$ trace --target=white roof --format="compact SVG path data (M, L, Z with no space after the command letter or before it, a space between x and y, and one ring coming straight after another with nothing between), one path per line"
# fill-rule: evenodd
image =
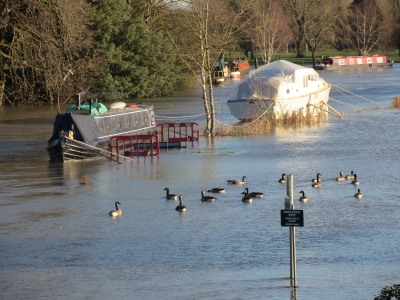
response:
M283 60L279 60L262 66L249 72L247 79L238 86L237 99L268 98L276 97L278 92L279 87L283 85L288 87L292 87L298 84L302 84L304 76L311 75L316 81L319 77L319 75L314 69L306 67Z

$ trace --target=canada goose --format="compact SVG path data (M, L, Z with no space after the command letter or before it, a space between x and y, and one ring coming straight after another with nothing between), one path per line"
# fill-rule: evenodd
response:
M335 180L338 181L344 181L347 179L343 176L343 172L340 172L340 174L338 178L337 176Z
M322 175L319 173L317 173L316 178L314 178L312 179L312 183L321 183L321 181L322 181L320 177Z
M246 186L245 190L247 195L251 197L260 198L261 198L265 197L264 193L260 192L253 192L249 193L249 190Z
M301 202L305 202L303 203L308 202L309 199L306 195L305 197L305 193L303 190L299 192L303 195L299 198L300 203Z
M234 180L227 180L228 183L231 184L241 185L245 183L245 178L246 178L248 177L244 176L243 175L242 180L236 180L238 179Z
M217 200L218 199L212 196L207 196L203 193L205 193L204 189L201 193L201 201L206 202L213 202Z
M359 185L361 183L358 179L357 181L357 176L358 175L354 174L354 180L350 183L354 185Z
M242 197L242 202L245 203L252 203L253 199L252 197L248 195L246 191L245 191L241 193L245 196Z
M213 188L209 190L206 192L215 193L226 193L226 189L222 188Z
M178 196L179 200L179 204L180 205L176 206L176 211L183 212L184 212L188 209L187 208L186 206L182 204L182 195L180 195Z
M321 187L321 182L313 182L312 185L312 187L317 188Z
M287 179L285 178L286 174L284 172L278 182L282 184L287 183Z
M170 194L169 192L169 188L165 188L164 190L166 191L166 199L169 200L178 200L178 195L174 194Z
M121 215L122 215L122 211L119 207L119 206L121 203L117 201L116 203L115 201L115 208L117 209L113 210L112 209L109 213L109 216L113 217L117 217Z
M355 198L360 199L364 197L363 192L362 194L359 188L358 191L354 196Z
M346 176L346 179L354 179L354 174L353 169L350 174Z

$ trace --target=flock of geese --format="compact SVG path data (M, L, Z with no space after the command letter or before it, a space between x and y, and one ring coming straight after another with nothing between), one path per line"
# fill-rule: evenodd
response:
M182 202L183 195L174 194L170 193L169 188L165 187L166 194L165 198L168 200L179 200L179 205L176 206L176 211L181 212L187 211L187 208ZM242 201L244 203L252 203L254 198L263 198L265 197L264 193L260 192L249 192L249 189L246 187L242 194L243 194ZM349 175L344 176L342 171L339 173L339 177L336 177L335 180L340 182L350 180L352 185L357 186L361 183L357 178L357 174L352 171ZM200 200L203 202L214 202L218 199L215 196L207 195L205 190L202 190ZM114 217L118 217L122 215L122 211L119 206L121 203L117 201L115 204L115 209L109 212L109 216ZM321 187L322 183L321 174L317 173L315 178L312 179L311 182L312 187L317 188ZM227 184L240 185L245 184L245 179L248 177L244 176L240 179L231 180L227 180ZM209 192L207 193L226 193L226 188L213 188L206 191ZM300 191L301 195L299 199L300 202L308 202L309 198L306 196L304 190ZM278 182L282 184L287 184L287 177L284 172ZM364 197L359 188L357 192L354 196L356 199L360 199Z
M357 179L357 174L354 173L354 171L351 171L349 175L344 176L343 171L339 172L339 176L335 178L336 181L341 182L348 180L352 180L349 182L356 187L362 183ZM317 173L315 179L314 177L311 181L312 187L317 188L321 187L322 183L321 174ZM299 199L300 202L306 202L310 199L305 195L304 191L299 191L302 195ZM357 193L353 194L356 199L362 199L364 196L360 189L358 187ZM286 183L286 181L285 174L282 174L282 178L278 181L281 183Z
M165 198L168 200L179 200L179 204L176 208L176 211L183 212L187 210L186 206L182 204L182 200L183 196L182 195L172 194L169 192L169 188L165 188L166 194ZM253 198L261 198L265 197L264 193L260 192L249 192L249 189L246 187L242 194L243 194L242 201L244 203L251 203L253 200ZM201 196L200 200L203 202L214 202L218 199L213 196L207 195L205 190L201 190ZM233 180L227 180L227 184L239 185L243 185L245 182L246 176L243 176L241 180L237 179ZM213 188L206 191L209 193L226 193L226 188Z

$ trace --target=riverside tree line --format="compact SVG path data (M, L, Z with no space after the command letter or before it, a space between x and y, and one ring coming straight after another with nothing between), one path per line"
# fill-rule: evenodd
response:
M1 0L0 5L0 105L59 104L67 101L78 92L93 91L108 100L126 98L149 98L169 95L180 86L185 85L187 78L193 78L201 87L206 119L206 134L213 135L215 131L213 89L211 77L214 62L225 55L241 53L253 57L257 54L266 63L270 62L278 51L294 49L297 57L303 57L306 49L311 52L314 62L316 51L325 48L354 49L355 53L362 54L400 48L400 0L191 0Z

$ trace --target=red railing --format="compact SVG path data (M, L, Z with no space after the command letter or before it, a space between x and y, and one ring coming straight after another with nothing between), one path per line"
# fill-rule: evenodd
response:
M117 136L110 138L109 143L109 150L111 156L120 156L118 155L127 156L159 156L160 151L160 147L159 140L157 135L134 135L130 136Z
M198 123L192 122L186 123L163 123L157 124L156 128L160 143L161 142L190 142L199 141L200 136Z

